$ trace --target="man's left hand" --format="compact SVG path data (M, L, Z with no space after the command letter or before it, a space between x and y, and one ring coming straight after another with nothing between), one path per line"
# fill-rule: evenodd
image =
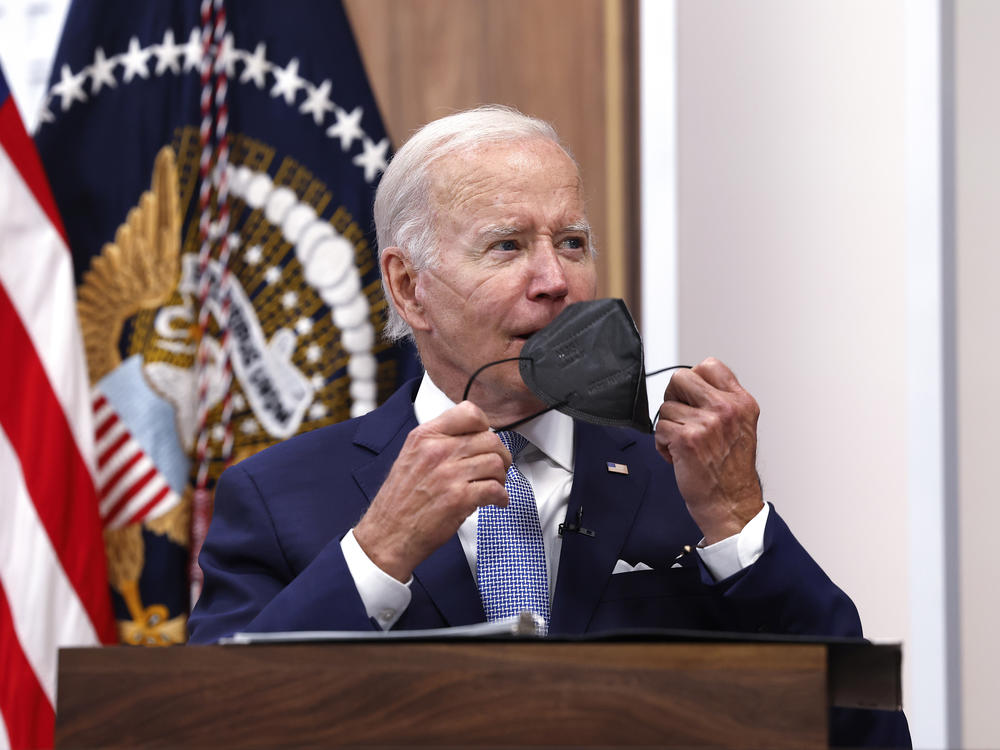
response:
M665 392L655 431L656 448L665 459L673 464L678 487L694 520L704 535L706 544L711 544L738 533L763 508L762 491L756 468L756 432L759 409L755 399L740 385L732 371L717 359L708 358L690 370L679 370L673 376Z

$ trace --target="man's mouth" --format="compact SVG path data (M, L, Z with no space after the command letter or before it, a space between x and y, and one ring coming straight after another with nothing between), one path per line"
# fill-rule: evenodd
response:
M532 323L530 328L525 328L518 330L511 334L511 340L516 341L525 342L529 339L536 333L546 327L552 320L537 320Z
M510 337L515 341L519 341L523 343L527 341L537 330L532 330L532 331L514 334Z
M512 334L511 338L515 340L526 341L545 326L548 323L539 323L530 328L522 329Z

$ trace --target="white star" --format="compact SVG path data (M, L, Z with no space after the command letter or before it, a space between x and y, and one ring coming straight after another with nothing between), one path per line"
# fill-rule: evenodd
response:
M372 182L378 173L384 170L387 165L386 156L389 144L388 139L384 138L377 144L373 144L366 135L363 139L363 153L355 156L351 162L355 165L364 168L364 177L367 182Z
M294 308L298 301L298 295L293 291L287 291L282 297L282 306L287 310Z
M221 424L215 424L211 429L211 437L214 441L218 442L222 442L225 436L225 427Z
M247 405L245 397L239 393L235 393L232 398L232 402L234 409L239 410L245 409Z
M221 70L225 70L226 76L232 78L235 74L235 65L239 52L234 49L233 40L233 36L231 33L226 35L223 39L222 45L216 66L215 71L218 74Z
M266 44L262 42L257 45L253 55L244 55L244 59L245 66L239 80L242 84L252 80L255 86L259 89L263 88L265 84L266 74L270 68L270 64L266 60Z
M319 374L314 374L310 379L311 383L316 391L322 390L326 385L326 380L323 375Z
M258 424L256 420L252 418L247 418L242 420L240 426L241 431L245 434L249 434L255 432L258 428Z
M83 89L83 85L86 77L86 71L84 70L74 75L69 66L64 64L61 70L61 78L59 82L53 86L53 92L61 97L61 107L62 111L68 110L74 101L86 102L87 97Z
M310 407L308 411L310 418L317 420L326 416L328 412L327 407L321 402L314 402Z
M184 48L175 44L173 30L169 29L165 32L162 44L153 46L153 50L157 60L156 66L154 71L157 76L163 75L168 69L174 74L180 74L179 56L184 52Z
M191 31L188 41L183 47L184 61L184 69L186 73L192 70L199 70L203 52L203 46L199 29L196 28Z
M91 74L92 81L91 94L97 94L106 85L112 88L117 87L117 82L113 73L114 68L117 64L117 59L114 55L109 61L106 57L103 48L96 47L94 61L89 69Z
M51 95L48 95L46 98L39 116L40 123L52 123L55 119L49 107L51 100Z
M349 114L337 107L335 111L337 122L326 130L326 135L332 138L339 137L342 151L347 151L355 139L360 139L364 134L359 123L363 114L362 107L358 106Z
M300 336L308 335L312 331L313 325L313 320L307 317L303 317L295 322L295 329Z
M316 344L311 344L306 350L306 357L307 361L314 364L318 362L322 355L322 350L320 346Z
M265 281L269 284L275 284L280 280L282 272L280 268L276 266L271 266L266 270L264 275Z
M263 254L260 245L254 245L246 251L244 258L247 264L253 266L259 264L262 259Z
M290 105L294 103L297 91L304 86L303 80L298 74L298 69L299 63L296 57L289 62L287 68L281 68L277 66L272 66L272 72L275 77L275 84L272 88L270 94L273 98L280 95L284 97L286 104Z
M334 110L334 106L329 97L331 86L330 80L324 80L319 87L314 87L310 85L307 88L307 97L300 108L300 112L313 115L314 122L318 125L322 125L326 112Z
M151 50L140 48L137 37L132 37L129 44L128 52L121 56L121 61L124 67L124 80L127 84L137 75L145 79L149 77L149 72L147 66L148 60L152 53Z

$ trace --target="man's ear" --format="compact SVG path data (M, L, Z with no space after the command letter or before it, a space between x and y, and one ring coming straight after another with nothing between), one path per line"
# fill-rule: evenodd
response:
M383 283L397 310L405 322L414 330L422 330L427 327L422 305L417 296L418 273L413 267L409 259L402 249L397 247L387 247L382 251L380 262Z

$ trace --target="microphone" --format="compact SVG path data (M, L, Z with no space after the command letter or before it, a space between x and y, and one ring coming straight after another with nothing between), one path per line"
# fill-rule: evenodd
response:
M575 522L564 523L560 523L558 527L558 533L561 538L564 534L564 532L581 534L590 537L596 537L596 531L582 527L583 509L582 504L577 511Z

